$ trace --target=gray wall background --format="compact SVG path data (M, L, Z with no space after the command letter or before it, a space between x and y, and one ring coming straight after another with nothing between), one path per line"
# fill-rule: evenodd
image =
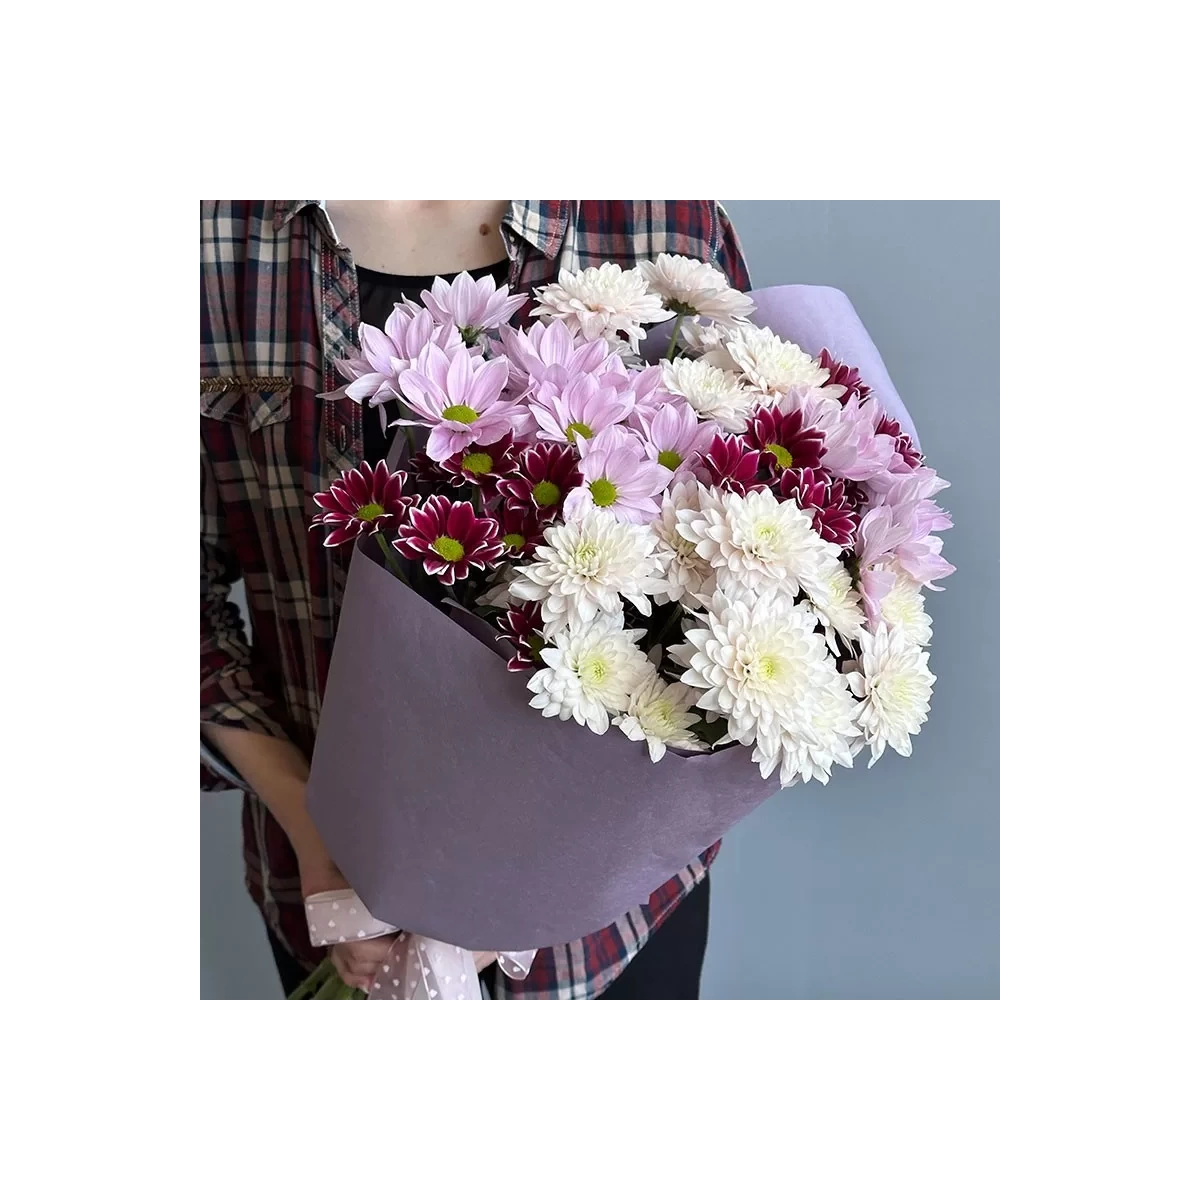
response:
M838 772L829 786L796 787L771 799L726 838L713 872L711 932L702 986L703 999L854 998L999 998L999 549L999 204L994 202L863 202L727 201L757 286L799 282L833 285L846 292L872 335L918 428L929 462L954 485L939 497L957 523L945 536L947 556L959 567L942 592L926 595L935 630L930 664L938 678L930 717L907 761L890 752L873 767ZM261 922L241 887L239 793L201 797L201 998L280 998Z

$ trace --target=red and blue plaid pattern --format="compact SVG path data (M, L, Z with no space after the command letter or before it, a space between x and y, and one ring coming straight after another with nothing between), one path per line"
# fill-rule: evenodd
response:
M201 204L201 722L231 725L291 740L308 755L312 749L352 547L325 548L309 526L316 509L312 496L362 459L362 408L352 400L318 400L339 385L330 362L354 348L359 315L355 267L317 201L208 201ZM513 290L528 292L559 274L610 261L627 264L668 251L715 263L740 290L751 286L740 246L725 213L715 201L513 201L503 224ZM619 922L577 941L540 951L529 977L519 983L498 976L498 999L588 999L610 984L708 868L719 847L714 845ZM247 793L242 814L248 890L283 945L303 964L315 967L319 957L309 945L296 860L282 830L256 796ZM228 593L238 577L244 580L253 636L249 639ZM202 789L223 788L223 782L202 767Z

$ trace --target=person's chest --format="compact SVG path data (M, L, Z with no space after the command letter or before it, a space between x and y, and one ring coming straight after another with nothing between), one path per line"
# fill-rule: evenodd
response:
M354 264L392 275L409 276L454 273L494 263L506 255L500 227L508 207L508 201L326 201L326 211L340 246L345 247Z

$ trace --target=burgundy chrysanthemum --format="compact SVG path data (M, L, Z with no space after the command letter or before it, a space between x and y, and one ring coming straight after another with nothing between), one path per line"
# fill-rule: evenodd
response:
M708 451L700 456L695 468L697 479L709 486L744 495L749 491L759 490L767 485L759 480L759 472L767 456L738 435L720 436L714 437Z
M861 514L867 507L869 499L868 493L859 482L846 479L838 479L843 486L845 500L856 512Z
M824 450L824 434L819 430L805 426L801 411L783 412L773 407L758 407L749 418L745 439L749 444L764 453L764 461L773 473L788 469L815 468L819 466Z
M450 457L441 465L454 486L479 486L482 502L487 503L499 496L497 488L499 481L516 473L519 468L519 454L525 447L525 443L515 443L511 434L505 434L499 441L486 445L471 445Z
M530 669L541 664L540 652L546 641L542 628L540 603L529 601L509 609L497 619L500 628L499 639L510 642L516 651L507 663L508 670L513 672Z
M794 498L800 508L809 510L814 530L825 540L840 547L852 546L858 528L859 516L853 503L847 498L845 480L835 480L826 472L820 469L804 468L799 470L786 470L780 476L776 486L779 498Z
M501 539L508 557L516 559L529 558L542 540L542 533L547 523L533 506L526 507L507 502L500 505L495 514L499 522Z
M864 399L870 395L871 389L862 379L857 369L849 366L833 358L827 349L822 349L818 360L820 365L831 373L825 386L838 384L847 389L839 399L844 404L854 397Z
M464 579L472 568L492 564L505 553L497 521L489 517L479 517L470 503L452 500L441 494L430 497L408 513L406 522L400 525L393 545L407 558L421 561L427 573L449 585Z
M521 453L517 474L498 482L497 489L503 498L525 507L536 507L542 517L549 519L558 515L567 494L583 483L577 452L570 445L546 441L529 447Z
M442 467L421 450L409 455L406 461L406 466L413 480L417 484L437 487L445 484L447 480L446 474Z
M316 504L324 511L316 516L310 528L333 526L323 543L328 548L353 540L362 534L397 528L409 507L414 503L413 497L403 493L409 476L403 471L390 473L385 462L380 462L372 468L365 461L360 467L346 471L330 487L329 491L317 493L314 497Z
M917 450L909 436L903 432L898 422L885 415L880 418L876 428L876 433L891 436L895 440L897 452L903 456L905 462L910 468L915 469L924 464L924 456Z

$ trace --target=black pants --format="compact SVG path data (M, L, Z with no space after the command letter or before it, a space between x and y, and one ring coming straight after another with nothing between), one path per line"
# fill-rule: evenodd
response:
M603 1000L695 1000L699 998L700 977L707 941L710 895L710 882L707 873L703 880L685 897L611 986L596 998ZM281 946L274 935L268 934L285 997L296 989L309 973ZM494 991L496 967L493 963L480 974L490 993Z

